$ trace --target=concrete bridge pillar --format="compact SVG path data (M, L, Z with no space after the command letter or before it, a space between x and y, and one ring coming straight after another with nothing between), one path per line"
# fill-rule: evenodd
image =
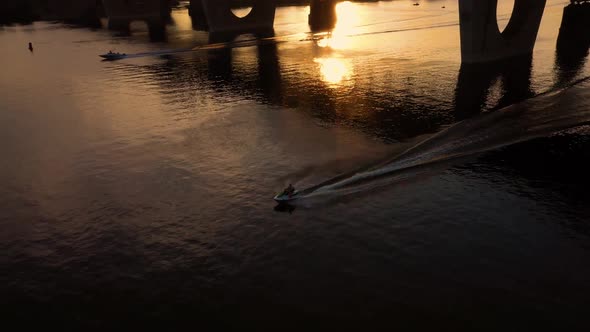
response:
M497 0L459 0L461 47L462 63L479 63L495 61L517 56L531 54L533 50L545 5L547 0L516 0L512 15L508 24L504 31L500 32L497 22Z
M130 27L129 26L131 21L129 19L121 18L123 19L113 18L109 18L108 23L108 29L113 30L115 30L123 32L126 34L130 33L129 32Z
M564 8L563 16L557 43L558 50L563 49L571 49L576 48L586 52L590 44L590 1L588 2L572 3Z
M262 30L273 30L276 5L274 1L262 0L252 0L252 8L250 12L247 16L240 18L233 14L231 10L232 0L191 0L191 14L195 19L195 15L199 15L206 20L206 27L211 32L226 32L235 31L246 32Z
M334 28L336 24L337 19L336 10L336 6L337 0L311 0L310 5L310 12L308 18L308 23L312 31L323 30L330 30Z
M586 2L573 2L564 9L563 16L559 34L557 41L556 58L556 66L558 70L558 79L556 83L556 87L564 87L570 84L577 78L579 78L579 71L583 68L589 53L590 45L590 1Z
M191 0L189 8L189 15L192 21L193 29L198 30L208 30L209 28L203 5L201 0Z

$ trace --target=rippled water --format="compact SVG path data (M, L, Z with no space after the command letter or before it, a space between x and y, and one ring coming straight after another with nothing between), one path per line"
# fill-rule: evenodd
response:
M306 7L278 8L274 34L222 38L195 31L185 9L176 9L164 35L150 35L145 24L133 23L129 34L43 22L27 26L0 27L0 184L0 295L4 319L24 326L37 324L96 329L157 327L168 328L190 323L199 328L249 328L281 330L363 328L498 330L549 327L561 330L583 330L589 324L587 314L590 279L589 137L590 83L586 56L555 52L564 1L548 1L534 55L507 68L460 68L457 4L449 1L410 2L340 3L338 25L331 34L308 32ZM272 196L290 182L310 193L291 207L276 207ZM128 59L102 63L97 55L110 49L134 55ZM501 4L499 16L506 21L510 8ZM25 48L33 41L34 54Z

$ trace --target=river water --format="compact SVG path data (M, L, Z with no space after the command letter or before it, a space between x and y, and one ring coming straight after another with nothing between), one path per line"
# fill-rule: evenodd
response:
M145 24L135 22L128 34L48 22L0 27L0 272L0 299L3 321L29 325L95 329L193 326L193 328L279 330L376 328L466 330L584 330L589 326L590 260L589 150L590 146L590 71L584 55L559 54L555 47L565 1L548 1L532 61L525 59L509 69L461 69L457 4L452 1L422 1L419 7L409 1L338 4L338 24L332 33L309 33L306 7L282 7L277 10L274 34L221 39L193 29L185 8L175 9L164 34L150 34ZM291 206L276 206L271 197L289 183L304 190L305 196ZM133 55L121 61L103 62L96 56L111 49ZM506 24L511 8L502 2L499 9L500 26Z

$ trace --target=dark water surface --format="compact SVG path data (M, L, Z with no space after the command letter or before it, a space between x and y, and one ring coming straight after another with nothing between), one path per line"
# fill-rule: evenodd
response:
M307 330L311 328L373 330L380 326L399 329L520 331L542 329L585 332L590 323L590 176L590 82L585 53L575 56L555 52L564 1L548 1L533 58L520 61L509 68L460 68L457 2L431 1L414 8L409 1L338 5L339 23L332 35L308 33L306 7L278 8L274 35L209 40L207 33L194 31L185 9L177 9L163 39L153 40L144 24L132 23L130 35L52 23L0 28L0 300L2 321L30 325L100 329L191 326L195 329ZM293 207L276 207L271 197L290 182L309 191ZM101 62L97 55L110 49L140 55L116 62ZM510 7L500 5L501 24L505 24ZM33 54L26 50L29 40L36 46Z

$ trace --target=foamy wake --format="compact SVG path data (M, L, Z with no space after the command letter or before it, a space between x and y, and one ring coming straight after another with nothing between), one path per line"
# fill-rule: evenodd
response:
M587 132L578 128L587 128L590 123L590 78L585 78L567 88L546 93L496 111L485 113L473 118L462 121L444 130L400 154L394 156L379 166L358 172L345 178L341 177L304 191L305 198L337 194L349 194L367 190L397 182L445 167L460 159L537 138L550 136L566 131Z

